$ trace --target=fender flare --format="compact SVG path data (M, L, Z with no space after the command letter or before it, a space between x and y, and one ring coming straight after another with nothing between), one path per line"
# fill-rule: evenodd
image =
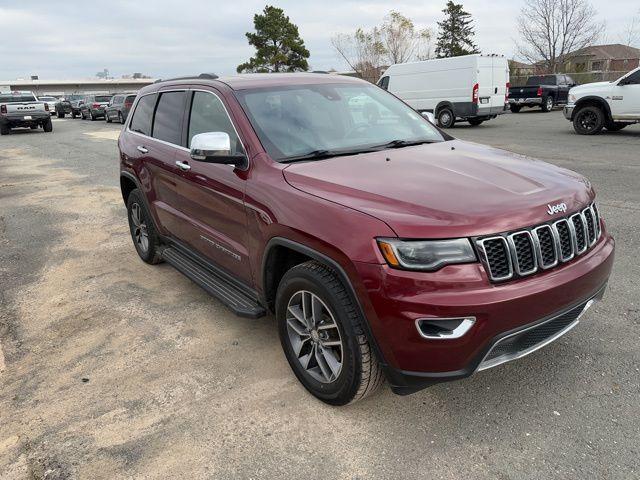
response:
M454 114L455 116L455 110L453 104L449 101L443 101L439 103L438 103L434 110L433 111L436 118L439 111L440 110L445 107L448 107Z
M388 372L389 368L387 363L372 331L369 320L365 314L363 307L350 279L342 266L330 257L308 246L283 237L273 237L268 242L264 250L261 265L261 271L263 290L266 284L266 262L269 256L270 251L275 247L280 246L286 247L303 254L311 258L328 266L334 270L350 294L360 312L363 319L363 326L367 339L372 346L377 356L378 360L385 372Z
M588 102L595 103L602 107L607 118L607 120L611 120L612 116L610 106L607 101L603 98L595 95L589 95L581 98L575 102L575 106L573 110L571 119L572 121L575 114L584 104Z

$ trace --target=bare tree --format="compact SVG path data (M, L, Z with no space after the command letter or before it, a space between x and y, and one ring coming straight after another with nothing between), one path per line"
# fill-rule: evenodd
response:
M386 65L430 58L432 53L431 42L432 34L429 29L418 29L410 19L395 11L391 11L384 19L382 25L366 30L359 28L352 34L339 34L332 37L331 42L335 50L360 77L370 81L375 82L380 75L382 67Z
M379 75L385 53L385 48L382 41L379 28L374 28L370 31L365 31L359 27L353 35L341 34L332 37L331 42L333 47L349 66L352 69L362 78L374 82L376 81Z
M628 46L634 46L640 44L640 9L628 22L626 25L622 35L622 43Z
M390 64L403 63L416 59L422 59L429 58L431 52L430 43L432 36L432 32L428 29L418 30L414 25L413 21L396 11L391 11L384 19L383 23L380 29L382 43L385 48L385 55L386 59Z
M565 56L569 53L594 44L604 32L604 23L595 21L596 11L587 0L530 0L522 9L518 21L521 42L518 46L519 55L532 63L542 62L548 72L556 73Z

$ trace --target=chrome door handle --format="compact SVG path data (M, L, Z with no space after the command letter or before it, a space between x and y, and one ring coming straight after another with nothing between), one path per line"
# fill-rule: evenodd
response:
M191 168L189 164L185 162L180 161L176 161L175 163L181 170L185 171L189 171Z
M148 153L148 149L143 146L137 146L137 150L140 152L145 154Z

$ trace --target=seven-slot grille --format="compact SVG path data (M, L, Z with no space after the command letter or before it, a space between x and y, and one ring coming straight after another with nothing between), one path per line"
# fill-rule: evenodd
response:
M510 233L478 239L476 243L480 252L480 256L487 269L490 279L497 282L530 275L540 270L548 269L556 266L586 252L588 248L595 244L601 235L600 218L595 202L580 212L557 221Z

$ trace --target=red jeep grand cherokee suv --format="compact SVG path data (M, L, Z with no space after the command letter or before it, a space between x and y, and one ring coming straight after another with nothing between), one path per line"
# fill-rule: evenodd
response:
M365 397L386 378L395 393L407 394L438 382L461 378L533 352L570 330L593 302L601 297L612 268L614 245L594 202L595 192L589 181L577 174L534 159L453 139L388 92L359 79L323 74L260 74L221 78L206 73L195 77L158 82L141 90L120 138L121 186L135 248L146 263L168 262L241 316L256 318L275 311L282 347L296 377L315 397L338 406Z

